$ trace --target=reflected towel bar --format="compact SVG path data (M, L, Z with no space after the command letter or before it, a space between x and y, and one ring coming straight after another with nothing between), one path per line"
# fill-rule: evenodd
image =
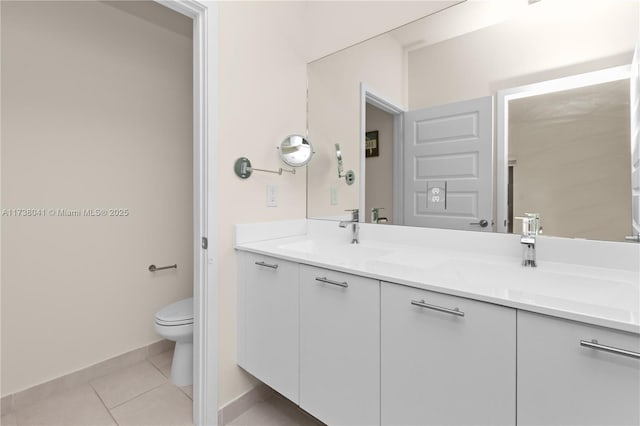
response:
M177 269L177 264L171 265L170 266L156 267L156 265L151 264L150 266L149 264L148 270L151 272L155 272L161 270L170 269L174 268Z

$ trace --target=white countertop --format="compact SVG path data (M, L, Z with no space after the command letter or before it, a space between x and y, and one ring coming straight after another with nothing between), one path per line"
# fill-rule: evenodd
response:
M640 334L640 274L635 268L621 269L556 262L546 259L536 268L521 267L518 249L506 255L489 244L490 251L473 251L439 247L437 242L426 245L407 244L375 239L375 232L371 232L357 245L351 245L343 238L338 239L312 232L279 238L277 233L259 241L237 240L237 249L380 280L473 299L524 310ZM345 230L338 235L348 236Z

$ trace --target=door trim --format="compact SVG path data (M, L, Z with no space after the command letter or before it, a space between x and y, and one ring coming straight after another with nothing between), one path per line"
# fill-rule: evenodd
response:
M217 100L217 69L218 37L217 33L218 11L216 3L191 0L154 0L159 4L191 18L193 22L193 120L194 212L193 246L194 254L194 287L193 291L194 305L194 358L193 411L194 425L218 425L218 343L217 338L218 322L217 318L218 308L217 302L218 284L217 249L218 199L217 187L211 180L215 179L214 174L208 172L216 170L218 141L216 135L218 111L215 100ZM202 237L209 239L208 249L202 249Z
M407 108L386 99L378 94L364 83L360 82L360 148L359 153L360 157L359 200L360 221L364 223L367 212L365 212L366 158L366 105L370 104L392 115L394 122L393 153L393 209L394 225L403 225L403 203L404 197L403 184L402 180L404 167L402 160L403 156L403 115Z

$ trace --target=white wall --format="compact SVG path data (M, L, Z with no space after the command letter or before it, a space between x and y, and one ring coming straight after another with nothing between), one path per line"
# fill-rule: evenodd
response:
M153 314L164 305L192 294L192 56L191 21L154 3L54 2L2 2L2 208L68 208L128 208L127 217L53 217L2 217L2 395L8 395L159 340L153 328ZM178 264L178 269L152 275L146 268L150 265Z
M310 62L398 27L407 23L423 17L460 2L460 0L398 1L349 1L315 0L306 2L304 37L307 41L307 46L305 50L305 58Z
M345 215L344 209L359 208L360 166L360 82L364 83L372 92L397 105L404 104L403 94L404 72L402 47L390 35L384 35L309 64L308 68L309 82L309 137L317 153L308 167L309 182L308 205L309 217L319 218ZM343 179L338 179L334 143L340 143L345 171L352 169L356 174L356 182L349 187ZM336 205L330 205L330 190L333 186L336 190L339 199Z
M292 133L306 134L306 65L304 45L304 4L300 2L219 2L219 40L220 44L219 67L219 168L217 172L220 192L219 257L219 405L223 406L254 386L255 381L236 365L236 258L234 250L234 224L305 217L306 176L302 168L294 175L286 173L281 176L266 173L254 172L248 180L241 180L233 173L233 164L238 157L246 155L257 168L276 169L282 165L276 148L284 137ZM276 185L278 189L278 207L266 208L266 184Z

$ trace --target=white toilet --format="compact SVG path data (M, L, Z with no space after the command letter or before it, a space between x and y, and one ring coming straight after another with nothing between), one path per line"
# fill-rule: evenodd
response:
M168 305L156 312L155 317L155 329L158 334L166 339L176 341L171 369L171 382L178 386L184 386L191 385L193 381L193 298L188 298Z

